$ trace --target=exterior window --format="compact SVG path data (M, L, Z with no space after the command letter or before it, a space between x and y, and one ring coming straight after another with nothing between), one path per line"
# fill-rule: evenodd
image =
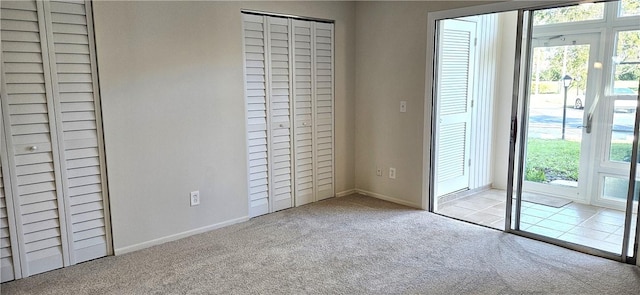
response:
M614 66L612 95L636 95L638 90L638 81L640 78L640 30L633 30L631 31L622 31L617 33L617 42L615 54L612 58Z
M534 12L534 25L543 25L585 21L596 20L601 20L604 16L604 3L587 3L574 6L563 7L551 9L539 10ZM627 1L631 3L635 1Z
M617 177L604 177L604 188L603 197L610 199L619 199L626 200L628 191L628 187L629 183L628 179L621 178ZM636 190L634 201L638 201L638 190L640 190L640 182L636 181L635 192Z
M640 15L640 1L636 0L621 0L620 3L619 16L622 17L632 16L636 16Z

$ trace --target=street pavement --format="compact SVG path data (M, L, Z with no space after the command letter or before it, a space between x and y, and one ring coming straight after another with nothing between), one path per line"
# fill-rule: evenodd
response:
M528 138L557 139L561 138L562 130L562 107L553 107L549 108L533 108L529 110L529 119ZM613 141L631 141L633 137L633 130L635 117L635 113L614 113L613 132ZM565 134L565 139L580 141L583 135L583 123L585 110L568 107L567 112Z

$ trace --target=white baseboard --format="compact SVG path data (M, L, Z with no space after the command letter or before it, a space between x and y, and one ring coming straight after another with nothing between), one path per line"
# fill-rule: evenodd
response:
M121 255L139 250L184 238L190 236L210 231L216 229L247 221L251 218L246 216L206 226L171 235L136 244L124 247L114 249L114 255ZM421 205L392 197L359 189L352 189L337 193L336 192L336 197L342 197L357 193L368 196L391 202L411 207L420 209Z
M419 209L423 209L422 208L421 204L416 204L412 202L407 201L392 197L372 192L367 191L360 189L356 189L356 191L360 194L376 198L394 203L411 207Z
M351 190L347 190L340 192L336 193L335 197L342 197L347 196L358 192L357 191L356 189L349 189Z
M120 255L132 252L153 246L180 239L190 236L210 231L216 229L247 221L250 219L246 216L210 225L198 228L175 234L159 238L125 247L119 248L114 249L114 255Z

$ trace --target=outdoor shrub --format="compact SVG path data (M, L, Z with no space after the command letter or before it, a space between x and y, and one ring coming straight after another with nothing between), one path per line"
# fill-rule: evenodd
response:
M527 166L525 173L525 180L534 182L538 182L542 183L546 181L546 178L545 173L541 168L537 167L532 168L528 167Z

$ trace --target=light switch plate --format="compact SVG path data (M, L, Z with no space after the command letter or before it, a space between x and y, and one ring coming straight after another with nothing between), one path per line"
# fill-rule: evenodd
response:
M401 113L405 113L406 112L407 102L405 101L400 101L400 111Z
M396 177L396 169L394 168L389 168L389 178L391 179L395 179Z

